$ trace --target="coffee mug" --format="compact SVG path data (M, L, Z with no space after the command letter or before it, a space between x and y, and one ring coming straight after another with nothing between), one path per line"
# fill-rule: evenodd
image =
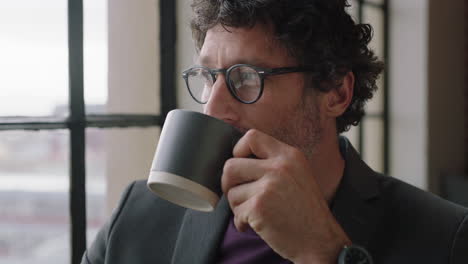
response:
M151 168L147 184L150 190L162 198L181 206L196 210L208 212L214 210L219 199L222 194L221 185L221 177L225 161L232 157L233 148L242 135L236 128L216 118L197 112L177 109L169 112L162 130Z

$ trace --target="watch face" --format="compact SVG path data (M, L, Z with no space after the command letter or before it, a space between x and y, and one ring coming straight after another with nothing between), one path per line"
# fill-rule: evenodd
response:
M359 250L349 250L348 253L345 258L345 263L348 263L370 264L368 260L367 255L363 252Z
M342 264L371 264L373 263L371 258L369 254L364 248L357 246L354 245L352 246L345 247L340 255L340 259L339 263Z

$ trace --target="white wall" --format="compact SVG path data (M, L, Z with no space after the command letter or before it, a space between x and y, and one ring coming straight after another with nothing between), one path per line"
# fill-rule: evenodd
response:
M150 0L129 1L125 0L110 0L108 4L108 41L109 45L108 82L108 111L112 113L126 113L159 114L159 18L158 1ZM115 207L125 186L135 179L146 179L150 169L152 159L159 134L159 128L132 128L128 129L114 129L106 131L107 169L107 187L108 213Z
M427 57L428 49L427 45L428 33L428 3L424 0L413 1L403 0L391 0L389 13L390 19L390 51L389 79L390 137L390 169L392 176L403 180L421 188L427 189L427 144L428 140L427 125Z
M177 90L178 106L179 108L190 109L196 111L201 111L201 106L193 100L188 92L184 81L181 77L181 72L194 64L196 57L194 42L192 39L192 35L190 27L190 20L193 15L190 5L191 0L177 0L177 51L176 49L177 57Z

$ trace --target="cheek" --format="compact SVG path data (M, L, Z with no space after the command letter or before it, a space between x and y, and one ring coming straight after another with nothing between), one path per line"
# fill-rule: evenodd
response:
M274 81L271 79L265 82L265 86L262 96L259 101L249 107L249 111L245 113L250 122L252 127L259 129L265 132L270 133L278 129L278 127L283 126L290 120L293 119L295 114L302 103L302 82L299 82L293 78L275 78ZM285 75L280 77L287 77Z
M297 108L293 106L285 104L280 100L276 100L278 101L264 102L260 103L250 112L249 117L252 127L256 128L273 136L275 135L277 131L288 124L292 118L293 119Z
M275 79L266 80L264 86L262 98L265 104L275 105L279 108L286 107L294 104L301 98L302 92L303 83L298 81L297 78L284 78L291 74L286 74L284 75L279 75L275 76L274 75Z
M276 79L270 81L268 86L265 86L265 93L270 92L271 99L277 102L281 102L282 104L289 105L295 104L298 100L302 98L304 86L304 82L302 74L297 73L290 73L288 74L280 75L276 76L275 75Z
M290 115L302 104L303 96L303 87L301 82L291 80L287 82L278 82L277 85L273 86L270 93L266 96L265 101L268 101L270 105L269 108L272 113L279 118L285 115Z

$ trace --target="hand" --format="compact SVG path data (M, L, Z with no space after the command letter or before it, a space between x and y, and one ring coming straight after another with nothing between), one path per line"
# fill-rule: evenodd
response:
M222 189L226 195L234 215L234 222L237 229L243 232L249 226L275 251L284 258L288 259L296 263L335 263L341 248L346 244L352 244L331 213L320 189L314 178L314 174L307 160L302 152L272 137L257 130L249 130L238 142L233 151L233 158L228 160L225 164L222 179ZM253 154L257 159L250 158Z

